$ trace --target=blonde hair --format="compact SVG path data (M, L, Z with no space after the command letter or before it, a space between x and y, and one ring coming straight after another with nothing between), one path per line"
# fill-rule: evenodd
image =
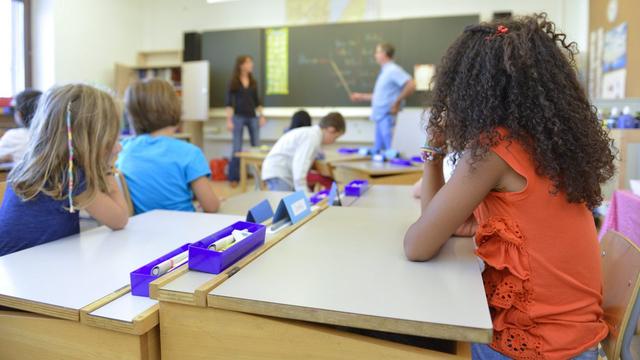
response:
M169 82L159 79L149 79L151 80L138 81L128 87L125 93L125 103L131 124L137 134L142 134L151 133L166 127L178 125L181 114L181 104L174 88Z
M75 207L82 208L89 204L99 192L108 193L107 175L110 170L109 159L119 134L120 111L111 95L92 86L81 84L72 84L49 89L42 97L31 124L31 137L27 151L23 159L11 172L8 179L15 193L26 201L32 199L41 192L60 201L68 196L67 188L69 159L68 138L66 123L67 107L70 103L71 122L74 153L74 178L78 179L78 168L83 172L84 191L80 197L75 197Z

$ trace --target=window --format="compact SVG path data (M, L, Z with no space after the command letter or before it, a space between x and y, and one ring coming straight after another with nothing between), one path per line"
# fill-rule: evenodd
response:
M0 0L0 98L12 97L16 93L21 91L29 85L27 70L28 58L27 54L28 42L28 0Z

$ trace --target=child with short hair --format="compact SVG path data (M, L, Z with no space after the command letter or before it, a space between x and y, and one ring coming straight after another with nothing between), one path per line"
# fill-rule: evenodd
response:
M31 137L24 158L9 174L8 184L0 212L0 256L75 234L80 231L79 209L84 209L95 219L114 230L121 229L129 222L127 205L113 175L113 164L120 148L117 141L119 130L119 111L111 95L88 85L72 84L50 89L42 96L31 124Z
M422 215L406 232L404 243L406 256L413 261L430 260L452 234L470 236L475 234L476 253L484 262L483 280L493 322L493 342L489 345L473 344L473 359L597 359L599 342L607 336L608 328L603 319L602 298L602 279L598 239L591 211L602 201L601 185L614 175L613 157L609 139L577 78L573 65L574 47L544 14L469 26L449 48L436 70L433 103L427 129L429 139L422 152L425 161L421 195ZM443 176L443 158L447 150L452 151L457 162L452 178L445 184Z
M303 110L297 110L292 116L290 125L286 130L285 132L289 131L296 128L302 127L306 127L311 126L312 122L312 120L310 115L307 111Z
M29 134L29 127L37 106L40 97L42 93L36 90L28 89L16 95L13 100L14 116L14 120L18 128L7 130L4 135L0 138L0 162L16 162L21 160L27 149Z
M333 144L346 130L346 124L342 115L337 112L331 112L321 119L320 123L314 126L297 128L285 133L275 144L265 159L262 166L262 178L270 191L308 191L307 184L307 174L312 164L323 145Z
M123 141L123 149L116 164L125 176L136 215L156 209L195 211L193 204L194 193L204 212L217 212L220 203L209 182L210 169L202 150L192 144L172 137L176 133L180 121L181 109L180 101L172 85L164 80L152 79L134 83L126 89L125 104L131 126L135 131L136 137Z

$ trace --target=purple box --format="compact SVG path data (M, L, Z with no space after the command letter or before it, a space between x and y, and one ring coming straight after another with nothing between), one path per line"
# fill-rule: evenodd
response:
M411 162L415 164L423 164L424 162L424 161L421 156L412 156L411 158Z
M310 201L313 206L329 196L329 194L330 190L326 189L328 190L322 190L315 194L316 195L311 196Z
M345 186L345 196L359 197L363 194L368 190L369 185L367 180L354 180L350 182Z
M398 166L404 166L409 167L407 166L412 166L412 162L409 160L404 159L400 158L394 158L389 161L391 165L392 164Z
M247 222L239 221L226 228L206 237L199 241L195 242L189 246L189 269L214 274L218 274L257 248L264 244L266 235L266 228L264 225ZM247 230L253 233L248 237L230 247L224 251L220 252L207 249L212 243L231 234L233 230Z
M353 154L358 153L359 149L357 148L350 148L342 147L344 148L339 148L337 152L340 154Z
M149 283L162 276L151 275L152 269L157 265L183 252L187 251L190 244L186 244L154 260L130 273L131 294L136 296L149 297ZM175 268L167 272L168 273L176 269Z

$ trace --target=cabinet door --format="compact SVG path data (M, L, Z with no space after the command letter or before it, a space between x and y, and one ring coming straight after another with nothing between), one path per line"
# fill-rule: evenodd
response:
M183 63L181 76L182 84L182 119L193 121L204 121L208 120L209 104L209 61L203 60L201 61L193 61Z

